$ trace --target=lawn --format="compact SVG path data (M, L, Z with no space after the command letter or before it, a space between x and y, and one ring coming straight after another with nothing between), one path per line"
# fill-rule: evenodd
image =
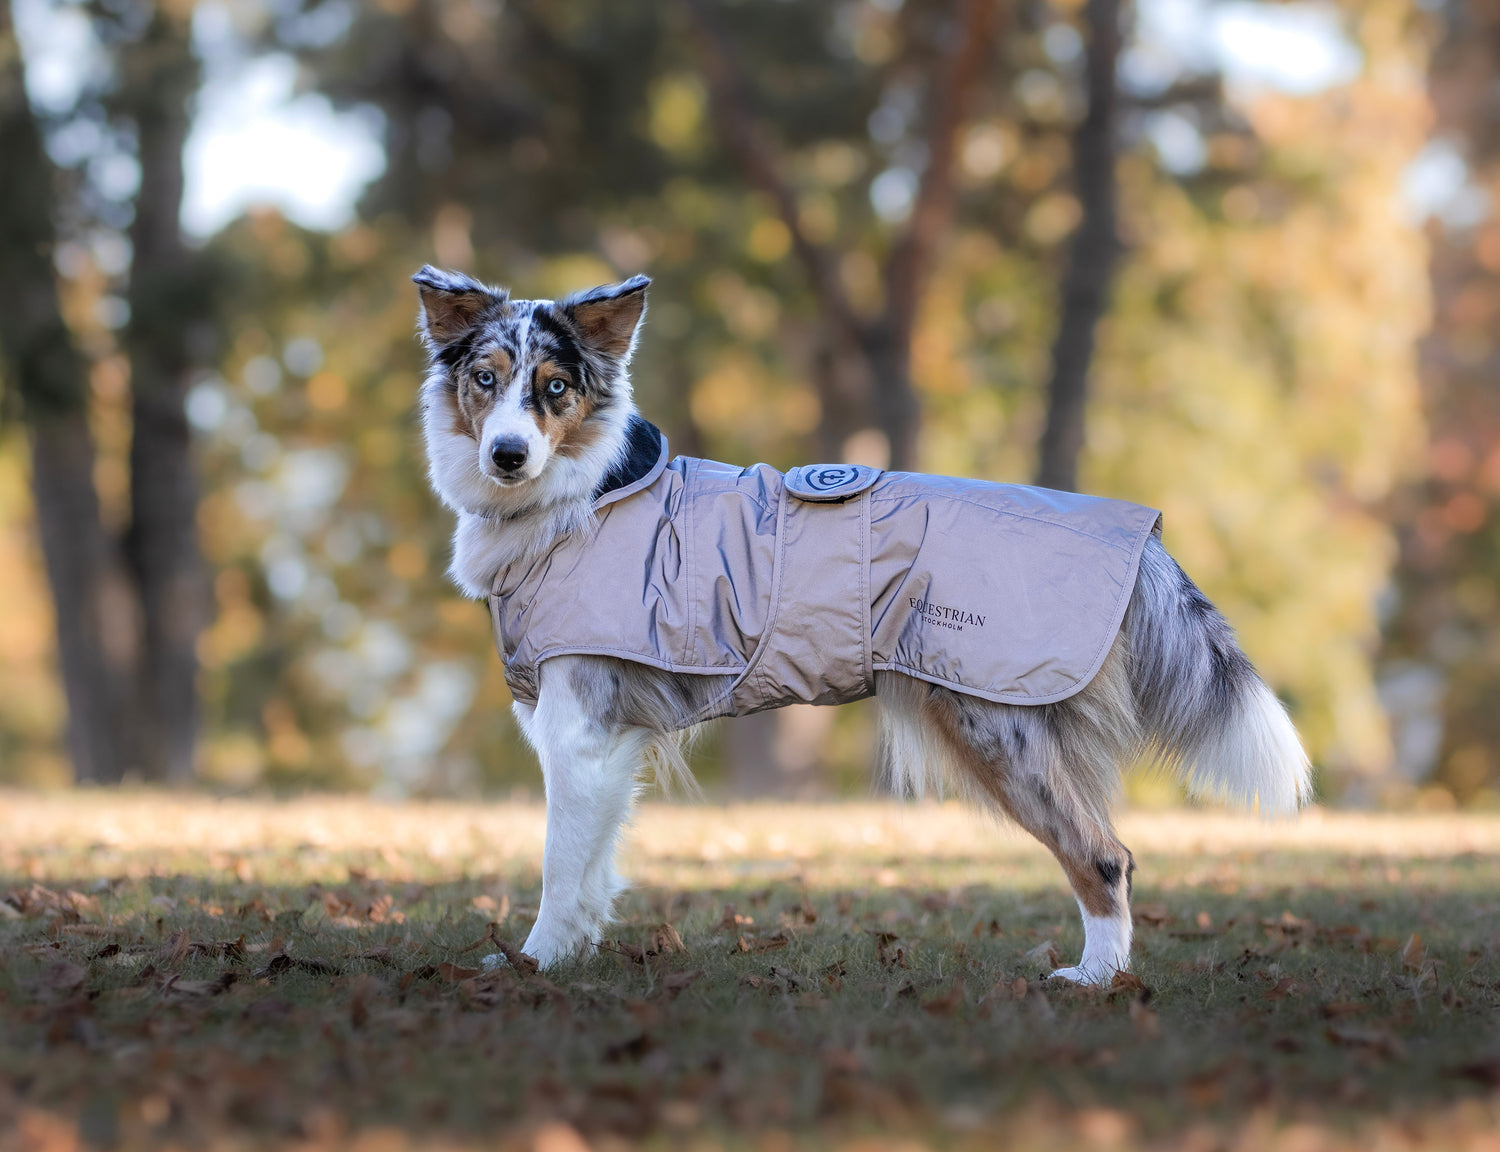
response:
M1121 836L1136 854L1137 976L1108 992L1052 986L1038 979L1058 958L1076 960L1082 935L1059 869L1032 841L950 805L646 806L635 823L623 864L637 885L602 950L543 977L515 969L480 973L480 956L522 943L537 904L543 816L537 804L403 803L325 797L280 802L89 792L0 796L0 1149L169 1148L299 1149L511 1148L555 1152L618 1148L1071 1149L1500 1149L1500 818L1311 814L1275 825L1211 813L1127 814Z

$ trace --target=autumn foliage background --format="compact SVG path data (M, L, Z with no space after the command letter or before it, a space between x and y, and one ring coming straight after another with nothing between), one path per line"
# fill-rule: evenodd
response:
M229 0L13 0L0 27L0 116L7 173L0 203L0 782L186 778L224 789L310 786L462 794L531 786L482 607L461 600L443 576L450 522L427 491L413 405L421 369L409 272L428 260L544 296L645 270L656 282L634 376L640 405L682 452L783 465L834 457L1029 482L1067 364L1083 360L1078 486L1163 508L1168 546L1224 610L1305 733L1326 799L1433 807L1500 804L1500 600L1496 599L1500 226L1494 210L1500 15L1482 0L1362 0L1358 3L849 0L662 3ZM223 126L236 81L281 85L280 106L363 140L364 189L322 216L283 196L194 217L202 184L250 143ZM871 756L868 709L790 711L725 725L696 759L711 790L817 796L862 788ZM1102 88L1087 66L1099 27L1119 27L1121 48Z

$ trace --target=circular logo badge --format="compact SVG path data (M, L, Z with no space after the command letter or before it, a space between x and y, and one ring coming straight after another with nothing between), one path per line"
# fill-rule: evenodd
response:
M809 471L804 478L809 486L820 491L830 491L851 482L857 474L853 468L833 466Z

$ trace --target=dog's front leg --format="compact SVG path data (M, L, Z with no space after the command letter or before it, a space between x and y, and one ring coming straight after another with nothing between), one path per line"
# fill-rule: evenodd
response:
M614 898L623 885L612 868L615 840L632 804L636 777L648 739L642 730L614 725L588 707L589 693L580 690L564 659L544 665L538 702L534 709L517 708L524 733L540 758L546 792L547 824L543 866L543 892L538 917L522 949L545 967L594 942L602 925L610 918Z

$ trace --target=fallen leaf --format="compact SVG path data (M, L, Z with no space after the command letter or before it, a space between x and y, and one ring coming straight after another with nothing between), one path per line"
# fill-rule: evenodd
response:
M1161 927L1171 922L1174 918L1169 909L1162 903L1148 903L1139 905L1132 909L1132 913L1134 920L1152 927Z
M450 983L457 983L472 978L481 974L482 969L467 968L461 967L448 962L444 962L438 965L438 974L444 980Z
M1323 1003L1320 1010L1325 1019L1337 1019L1362 1013L1366 1011L1368 1006L1359 1002L1337 1001Z
M1426 950L1424 941L1419 933L1413 933L1401 950L1401 959L1404 967L1415 970L1421 969L1426 959Z
M87 978L87 970L78 965L66 960L57 960L45 970L43 979L47 987L59 991L68 991L80 987Z
M1473 1080L1490 1088L1500 1087L1500 1056L1493 1056L1458 1066L1449 1070L1449 1074Z
M748 937L741 935L738 941L738 951L742 953L758 953L781 949L790 944L791 938L783 931L779 931L771 936L756 936Z
M1274 1001L1283 999L1298 992L1298 984L1291 977L1285 977L1276 981L1275 985L1263 992L1263 998Z
M1025 963L1030 966L1043 968L1049 971L1060 966L1062 956L1051 940L1046 940L1025 953L1022 958Z
M660 998L669 1002L674 999L704 975L702 969L669 971L662 976Z
M638 964L643 964L645 958L644 951L636 946L620 940L609 942L601 942L596 946L598 950L610 952L620 957L623 962Z
M1371 1050L1386 1056L1399 1056L1403 1050L1399 1040L1389 1032L1375 1028L1364 1028L1345 1025L1329 1025L1325 1030L1325 1034L1330 1041L1341 1046Z
M632 1038L606 1047L603 1053L603 1060L607 1063L617 1063L638 1060L658 1046L650 1034L644 1031Z
M178 978L174 975L169 977L162 987L162 992L195 997L207 997L221 994L236 982L238 976L233 970L227 970L214 980L187 980Z
M1153 993L1135 973L1121 970L1115 973L1111 979L1109 995L1113 997L1119 995L1131 996L1143 1003L1149 1000Z
M652 929L650 935L650 942L651 946L648 950L660 955L685 954L688 950L679 934L673 925L664 922Z
M767 972L772 979L779 980L792 992L801 992L815 989L816 985L812 979L794 971L772 965Z
M922 1004L923 1010L931 1015L941 1017L951 1016L964 1001L964 989L961 982L956 982L945 991L926 1000Z
M172 941L162 952L161 963L168 967L178 967L187 957L192 949L192 943L189 932L185 928L175 936Z
M362 1029L368 1021L370 1003L377 986L376 981L367 975L363 975L356 981L351 993L350 1006L350 1024L355 1030Z
M496 937L495 943L510 965L523 979L535 975L539 969L539 962L534 958L525 954L504 940Z
M1133 1027L1139 1036L1153 1038L1160 1034L1159 1020L1155 1010L1147 1006L1145 999L1132 999L1129 1003L1129 1016Z

